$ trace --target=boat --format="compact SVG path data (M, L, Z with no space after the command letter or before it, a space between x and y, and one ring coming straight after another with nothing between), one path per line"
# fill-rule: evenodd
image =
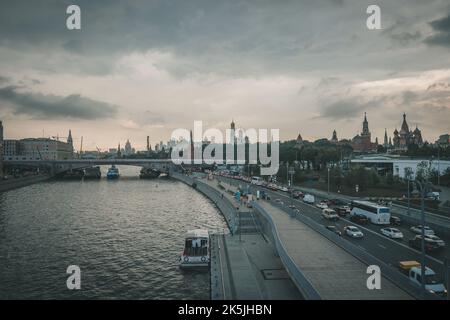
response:
M118 167L117 169L115 165L112 165L108 170L107 174L107 178L110 179L118 179L119 177L119 172Z
M66 180L80 180L82 179L84 175L84 171L81 169L72 169L58 175L58 178Z
M140 172L140 173L139 177L142 179L151 179L158 178L160 174L160 172L150 168L142 168Z
M208 267L210 262L209 245L209 235L208 230L202 229L195 229L193 230L189 230L185 235L185 246L183 252L180 257L180 267L185 268L195 268Z
M95 166L93 167L85 168L84 173L84 179L100 179L101 177L101 171L99 166Z

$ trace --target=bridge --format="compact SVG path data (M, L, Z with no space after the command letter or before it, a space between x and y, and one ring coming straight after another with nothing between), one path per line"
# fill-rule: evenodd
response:
M4 160L4 165L17 166L44 167L50 169L51 173L54 174L76 169L81 169L94 166L103 165L123 165L138 166L151 169L158 171L167 173L174 164L171 159L68 159L66 160Z

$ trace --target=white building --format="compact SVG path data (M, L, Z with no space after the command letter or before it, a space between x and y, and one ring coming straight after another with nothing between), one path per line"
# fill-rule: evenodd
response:
M392 171L393 175L401 178L405 178L407 172L411 172L411 179L415 179L417 173L418 165L423 163L426 168L432 171L437 171L442 175L450 166L450 161L446 160L431 159L411 159L399 158L383 156L369 156L350 160L352 164L359 164L381 168L385 168L390 171Z

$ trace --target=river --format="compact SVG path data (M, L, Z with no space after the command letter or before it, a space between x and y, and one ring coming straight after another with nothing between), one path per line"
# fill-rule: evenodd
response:
M0 194L0 299L209 299L210 293L208 271L182 271L178 265L178 259L184 243L183 235L186 230L196 228L206 228L210 230L223 230L227 226L220 213L208 199L183 183L169 179L143 180L138 179L139 167L118 166L122 177L114 182L105 179L107 167L102 167L102 179L90 181L49 181L6 192ZM81 270L81 290L67 290L66 281L69 276L66 272L68 265L77 265Z

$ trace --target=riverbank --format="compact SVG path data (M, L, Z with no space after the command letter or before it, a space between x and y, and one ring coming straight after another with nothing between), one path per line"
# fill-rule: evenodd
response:
M218 179L208 180L198 176L194 181L193 177L183 175L179 173L171 173L172 177L194 187L215 203L224 216L232 233L211 235L211 299L216 300L249 300L265 300L270 299L297 300L303 298L286 271L274 245L270 240L270 236L264 234L257 217L250 209L236 201L232 193L220 188Z
M51 178L51 177L52 176L39 174L40 175L35 175L31 176L16 178L12 178L8 180L4 180L0 181L0 193L23 187L44 181L45 181Z

